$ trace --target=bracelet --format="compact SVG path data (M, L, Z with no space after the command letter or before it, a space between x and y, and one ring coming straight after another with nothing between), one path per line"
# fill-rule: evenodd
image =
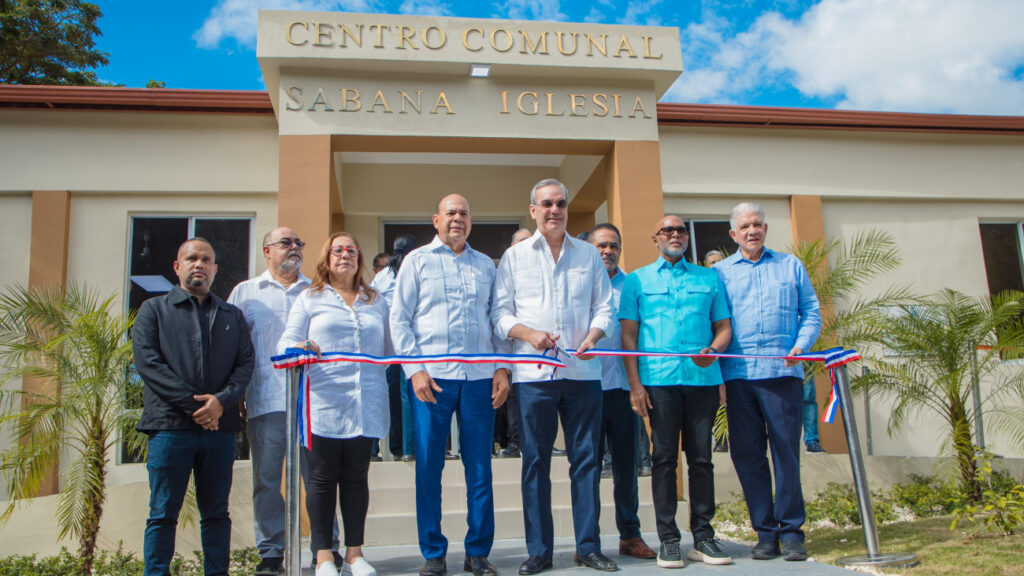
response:
M714 347L709 345L707 348L714 352L712 353L719 354L720 352L720 351Z

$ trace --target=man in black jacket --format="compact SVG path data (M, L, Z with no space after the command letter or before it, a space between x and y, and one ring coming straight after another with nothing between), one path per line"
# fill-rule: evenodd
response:
M204 556L204 571L207 576L228 575L231 525L228 510L234 455L234 435L242 427L238 406L253 370L255 356L242 312L209 291L217 270L214 250L208 241L198 237L181 244L173 267L181 283L165 295L147 300L140 308L133 329L134 363L144 382L144 410L137 429L149 435L147 468L150 486L150 511L144 538L145 576L168 575L174 551L176 523L191 474L195 474L196 494L201 520L201 537Z

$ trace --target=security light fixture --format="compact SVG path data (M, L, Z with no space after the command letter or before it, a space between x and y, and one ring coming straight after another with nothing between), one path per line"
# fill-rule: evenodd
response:
M489 77L491 69L491 65L487 64L471 64L470 71L470 77L475 78L485 78Z

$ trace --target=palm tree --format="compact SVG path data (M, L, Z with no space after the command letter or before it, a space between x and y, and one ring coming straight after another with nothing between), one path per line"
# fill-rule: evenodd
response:
M911 415L928 414L940 418L946 427L945 446L951 448L964 492L973 502L980 499L982 488L977 476L976 452L971 426L976 411L987 405L1018 405L1024 396L1024 366L1003 362L1010 357L1019 357L1024 343L1024 292L1008 291L993 297L971 298L953 290L944 289L916 304L896 306L895 312L880 320L876 330L879 342L888 354L874 360L874 371L855 382L855 388L870 391L894 402L888 425L890 434L899 431ZM970 401L974 379L989 383L989 388L979 407ZM1013 413L1004 413L1007 422L1013 422Z
M126 408L126 398L135 392L127 371L132 358L131 343L126 338L135 315L115 312L113 296L102 301L89 289L72 285L39 289L7 287L0 296L0 381L6 383L24 377L51 383L53 392L6 391L0 409L0 424L8 426L20 442L0 453L0 472L11 500L0 516L0 523L9 520L18 501L36 496L43 479L65 456L57 512L58 538L72 536L79 541L83 575L91 572L106 492L105 482L111 452L120 440L130 452L145 454L145 437L133 431L141 410Z
M875 229L866 229L844 242L837 237L822 241L805 242L791 248L791 252L804 264L822 308L822 330L813 350L823 350L839 345L849 348L857 348L877 341L879 325L876 321L878 315L893 306L909 302L912 298L908 287L891 286L875 298L863 299L859 293L868 282L894 271L901 265L902 259L897 243L887 232ZM816 372L823 370L823 366L817 362L813 367Z

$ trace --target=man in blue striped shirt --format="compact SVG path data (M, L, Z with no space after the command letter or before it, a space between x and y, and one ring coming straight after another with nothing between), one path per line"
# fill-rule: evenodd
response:
M802 527L805 515L799 470L803 371L799 361L793 360L735 358L721 360L722 370L726 384L731 456L747 502L752 526L758 535L758 543L751 552L754 559L771 559L782 554L786 560L807 560ZM735 206L730 217L731 235L740 250L714 266L725 286L733 316L733 340L726 352L737 354L790 356L809 351L817 339L821 326L819 303L803 264L796 257L764 248L767 227L763 207L747 202ZM766 451L770 443L775 475L774 498Z

